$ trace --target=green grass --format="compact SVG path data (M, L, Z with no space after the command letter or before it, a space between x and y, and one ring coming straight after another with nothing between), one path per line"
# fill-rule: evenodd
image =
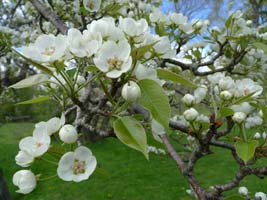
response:
M106 139L99 142L88 145L96 157L100 168L88 180L79 183L69 182L65 182L57 178L51 179L46 181L38 182L37 188L31 193L27 195L22 195L15 192L16 188L12 183L12 177L14 173L22 168L15 165L14 158L18 151L18 141L23 137L31 134L33 129L33 124L27 123L18 123L14 124L7 124L0 127L0 165L4 172L5 178L8 184L13 199L38 200L48 200L52 199L69 200L75 199L84 200L167 200L191 199L185 192L188 186L185 180L178 171L174 163L168 156L151 154L148 162L142 154L125 146L113 138ZM217 183L224 183L230 180L238 167L232 162L230 152L214 149L216 153L200 160L197 164L195 174L200 181L206 188ZM36 174L42 173L42 178L56 174L56 166L38 160L29 168ZM242 182L242 185L247 186L252 193L256 191L262 191L267 193L267 181L258 179L252 176ZM266 159L261 161L262 164L266 163ZM235 194L236 190L229 193Z

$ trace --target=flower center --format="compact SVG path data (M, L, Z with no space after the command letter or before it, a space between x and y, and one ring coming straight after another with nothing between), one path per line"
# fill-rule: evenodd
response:
M72 167L72 169L74 173L74 174L78 174L85 173L85 161L82 161L75 159L74 163Z
M114 58L109 58L108 61L107 61L109 65L109 69L112 70L114 69L121 70L121 67L123 63L124 62L116 57L112 57Z
M55 47L49 47L45 48L45 50L41 53L44 55L49 56L53 55L56 49Z
M93 2L89 2L87 6L89 7L87 8L91 8L89 9L93 10L95 6Z
M250 90L247 88L246 88L243 90L245 95L249 95L250 94Z
M39 148L44 144L40 142L36 142L35 144L37 148Z

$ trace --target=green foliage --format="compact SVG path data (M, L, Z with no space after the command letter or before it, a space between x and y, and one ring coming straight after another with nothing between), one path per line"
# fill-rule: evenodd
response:
M251 140L247 141L237 141L235 144L236 151L238 156L245 162L249 161L254 156L255 150L258 144L258 141L256 140Z
M222 117L226 117L230 116L234 114L234 111L231 109L227 107L222 107L220 110L220 116Z
M171 113L171 111L168 98L163 89L159 84L152 80L145 79L138 82L141 89L141 97L139 100L140 104L142 104L145 108L149 110L152 115L153 118L163 125L166 130L168 129L169 125L169 121Z
M38 103L50 100L50 96L39 96L39 97L29 100L17 103L17 105L21 105L32 104Z
M47 82L48 78L46 75L42 74L34 74L36 75L29 76L26 78L8 87L11 87L9 88L19 89L29 87L40 84L41 83Z
M141 123L139 123L136 119L132 117L126 116L127 117L123 117L116 120L113 125L115 133L119 140L126 145L143 153L148 160L148 153L146 148L147 146L147 142L146 133Z
M190 87L192 88L196 88L196 85L194 83L180 75L170 71L166 69L158 69L157 72L158 77L165 80L169 80L175 83L178 83L184 86Z
M238 195L236 195L229 197L225 198L225 200L246 200L244 198Z
M117 139L109 138L95 143L87 144L97 158L98 166L106 173L100 173L98 169L89 179L78 184L73 182L65 182L56 177L46 181L39 181L37 187L31 194L25 195L16 193L17 188L12 183L12 177L15 171L22 169L16 165L14 159L9 159L16 155L19 149L17 144L22 137L29 136L35 125L28 123L14 123L12 124L6 124L0 127L0 150L2 154L0 157L1 168L3 169L5 179L8 185L13 199L24 200L59 199L70 200L74 199L85 200L148 200L152 199L159 200L170 200L174 199L181 200L194 200L194 198L189 196L186 191L189 187L185 179L177 169L175 164L171 158L167 156L150 154L150 158L149 162L138 152L129 148L122 144ZM195 171L195 175L206 188L216 184L223 184L230 180L237 169L231 154L228 150L224 150L217 148L211 148L214 153L198 161ZM267 181L251 175L240 184L249 188L250 194L259 191L264 191L267 187ZM37 160L30 168L35 173L42 171L41 178L55 175L56 165L52 165L48 163ZM237 189L226 193L226 195L233 195L237 193ZM263 159L258 161L263 164L267 161ZM179 146L175 144L175 148L179 150Z

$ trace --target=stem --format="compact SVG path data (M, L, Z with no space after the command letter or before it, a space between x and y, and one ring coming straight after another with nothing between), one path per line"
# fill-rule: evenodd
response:
M58 163L45 159L41 157L39 158L44 161L54 165L58 165Z
M115 103L112 97L109 93L105 85L101 79L99 79L101 86L103 90L110 102L114 105L115 105Z
M239 125L241 131L242 137L246 143L247 139L247 136L245 130L244 123L243 123Z
M58 176L57 175L56 173L55 175L47 177L48 178L42 178L44 179L39 178L38 181L44 181L52 179Z
M84 83L75 91L76 93L80 91L82 88L86 87L86 86L97 78L98 78L98 76L103 72L99 72L97 73L90 79Z
M60 70L56 65L55 63L56 70L57 69L58 70L60 74L66 82L68 85L71 91L71 94L74 90L74 86L71 80L68 75L64 70Z
M61 87L62 85L62 88L67 92L65 93L69 94L69 92L67 88L66 89L65 85L57 78L58 77L53 74L53 76L58 82ZM56 82L56 84L57 84L57 83Z

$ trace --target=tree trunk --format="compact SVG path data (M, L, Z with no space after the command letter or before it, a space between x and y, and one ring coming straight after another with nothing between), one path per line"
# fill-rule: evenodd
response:
M3 173L0 167L0 199L3 200L11 200L11 197L9 192L8 189L7 185L4 179Z

